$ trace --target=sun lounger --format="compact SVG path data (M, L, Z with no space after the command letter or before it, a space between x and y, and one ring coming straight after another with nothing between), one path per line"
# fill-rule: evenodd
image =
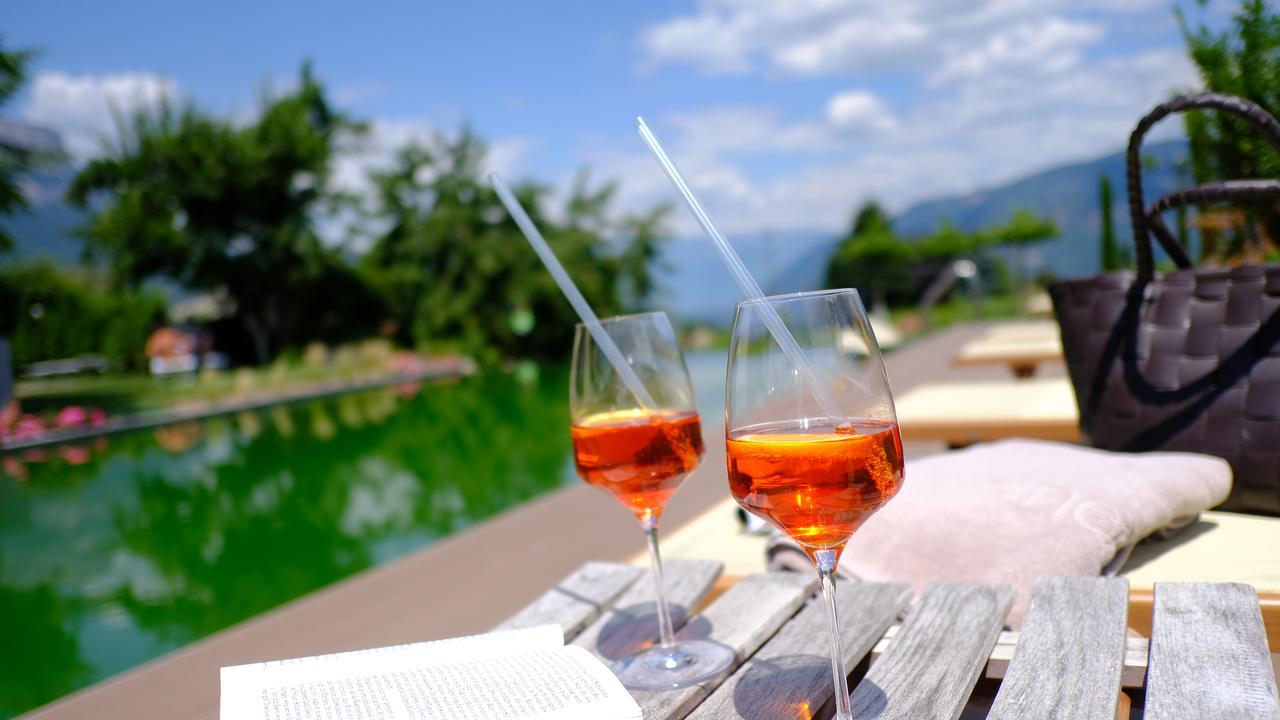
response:
M1016 377L1023 378L1033 377L1041 364L1062 362L1063 354L1058 328L1053 322L1026 321L1022 322L1003 323L990 326L978 337L964 344L952 359L952 365L959 367L969 367L993 365L1008 365Z
M1058 338L1060 334L1057 324L1051 320L1021 320L992 323L986 327L983 336L994 340L1032 342L1047 339Z
M1048 363L1062 363L1063 353L1060 339L1056 337L1032 338L1002 337L980 337L963 345L953 358L952 364L957 367L966 367L996 365L1007 365L1017 378L1028 378L1034 376L1040 365Z
M941 441L953 446L1017 437L1074 442L1079 440L1078 413L1072 389L1066 377L1020 380L932 383L918 386L898 396L895 403L904 442Z

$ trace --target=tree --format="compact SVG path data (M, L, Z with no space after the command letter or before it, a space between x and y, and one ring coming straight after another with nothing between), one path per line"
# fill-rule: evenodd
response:
M0 267L0 307L8 310L0 314L0 336L12 340L13 362L18 366L43 360L72 357L87 354L100 354L115 367L140 367L145 363L144 346L156 318L164 316L165 298L153 291L107 291L88 270L61 269L48 261L33 261Z
M135 286L152 277L167 277L193 290L225 292L234 306L234 318L252 339L257 361L265 362L282 347L314 339L337 340L363 333L378 319L372 295L335 250L322 244L313 226L330 198L325 190L337 141L362 129L332 108L324 89L304 65L297 90L267 101L257 120L244 126L211 117L191 105L178 108L168 100L152 111L139 111L122 124L119 145L86 165L75 177L67 195L72 202L93 211L82 232L89 257L105 256L117 284Z
M1197 67L1205 90L1241 96L1258 104L1274 116L1280 116L1280 19L1263 0L1244 0L1228 29L1218 32L1203 24L1193 29L1180 8L1177 13L1192 61ZM1245 122L1224 113L1189 112L1184 117L1191 153L1192 174L1198 183L1220 180L1280 177L1280 155L1262 135ZM1226 251L1237 255L1245 246L1257 244L1261 238L1260 229L1272 240L1280 237L1280 212L1273 205L1260 205L1249 209L1248 220L1232 234Z
M1015 210L1007 222L968 233L945 221L934 233L918 238L904 238L894 231L891 220L880 205L872 201L863 205L856 214L850 234L840 241L828 264L826 278L828 286L855 286L878 302L901 303L914 301L923 284L931 280L945 263L957 259L974 256L991 247L1025 247L1057 236L1057 227L1052 221L1020 208Z
M363 261L363 270L382 293L401 342L432 346L446 345L489 359L518 356L563 356L570 343L575 316L482 175L486 145L465 126L454 138L439 136L428 146L411 144L401 149L391 170L373 175L377 196L369 214L371 247ZM617 189L611 182L594 188L584 172L573 184L559 223L544 210L549 189L535 184L518 184L514 191L589 301L601 316L640 306L654 288L650 267L659 260L666 210L659 207L645 214L614 219L610 209Z
M868 301L874 304L898 300L901 295L911 289L912 281L908 267L916 258L916 250L893 230L892 221L881 205L873 200L865 203L856 214L849 234L839 244L828 264L826 275L827 285L833 287L855 287L863 291Z
M5 143L4 138L0 138L0 217L29 209L29 204L17 181L17 176L29 169L33 158L28 149ZM26 68L35 53L28 50L15 51L6 49L0 40L0 107L5 106L25 82ZM0 227L0 251L11 249L14 240Z
M1101 225L1100 232L1101 249L1100 254L1100 266L1103 272L1107 272L1120 269L1119 249L1115 237L1114 227L1112 187L1109 178L1102 174L1099 178L1099 194Z

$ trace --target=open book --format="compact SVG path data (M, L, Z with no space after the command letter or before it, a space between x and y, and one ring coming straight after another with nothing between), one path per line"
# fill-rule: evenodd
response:
M462 638L221 668L220 720L518 720L528 718L551 720L641 720L641 709L608 668L582 647L564 646L560 627L552 625Z

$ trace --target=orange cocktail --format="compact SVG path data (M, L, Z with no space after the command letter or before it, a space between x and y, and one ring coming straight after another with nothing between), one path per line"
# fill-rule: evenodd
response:
M797 422L766 425L731 433L727 441L729 480L732 495L745 509L773 523L807 549L829 549L843 546L863 522L897 493L904 477L900 436L896 425L879 421L858 421L842 427L798 427Z
M696 468L704 451L699 416L693 411L647 411L638 409L590 415L575 422L570 426L575 461L579 475L586 482L609 492L639 516L659 513L686 475Z

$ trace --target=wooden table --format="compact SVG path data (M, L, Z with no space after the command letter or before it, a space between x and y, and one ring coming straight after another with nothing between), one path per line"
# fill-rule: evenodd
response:
M952 446L1017 437L1074 442L1079 440L1078 415L1073 391L1066 377L1036 378L1021 381L986 381L931 383L917 386L895 398L898 420L905 441L942 441Z
M1014 595L1010 587L949 583L933 584L912 608L906 586L880 583L842 583L839 593L843 653L851 671L855 717L879 719L958 718L968 705L995 719L1065 718L1095 720L1129 717L1130 692L1149 720L1212 718L1280 719L1280 701L1258 600L1252 588L1241 584L1168 583L1156 584L1151 640L1127 636L1127 582L1121 578L1041 578L1020 633L1001 632ZM671 560L666 567L668 593L674 606L698 609L695 614L676 612L678 636L719 641L737 652L737 664L726 677L694 687L666 692L634 691L647 720L682 718L769 718L822 717L830 714L832 686L828 661L824 609L813 595L817 579L803 573L770 573L747 576L726 588L717 584L722 565L706 560ZM650 583L640 567L589 562L499 627L506 629L556 622L564 628L567 642L584 646L608 663L653 641L657 634Z

